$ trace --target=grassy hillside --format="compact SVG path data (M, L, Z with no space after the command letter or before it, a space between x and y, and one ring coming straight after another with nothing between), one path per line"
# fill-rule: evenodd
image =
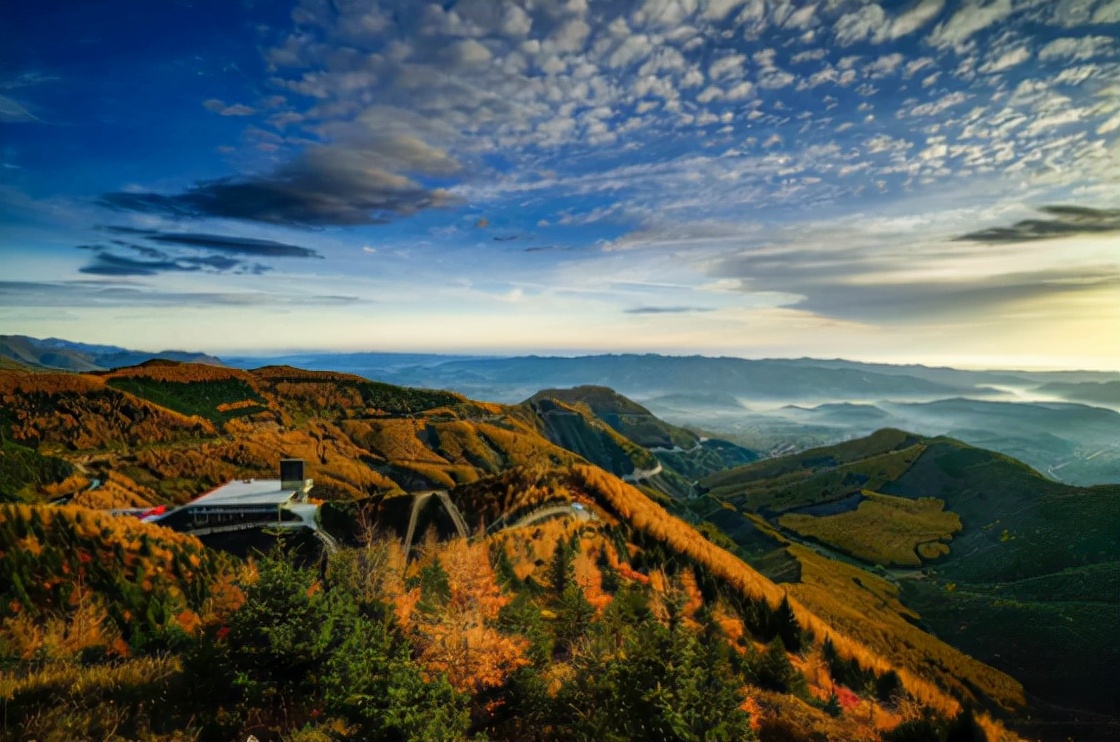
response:
M220 427L226 420L264 410L267 404L255 388L251 377L244 373L210 366L189 366L184 368L169 362L152 362L147 365L114 373L106 377L108 385L189 417L196 416L203 418Z
M101 368L87 355L67 349L43 348L39 346L35 339L24 336L0 336L0 357L13 360L20 364L41 369L47 368L74 371L91 371Z
M646 408L607 387L591 386L580 386L568 389L547 389L539 392L527 401L534 402L545 399L554 399L570 405L583 404L595 415L630 440L645 448L691 448L699 442L698 436L690 431L666 423L655 416Z
M15 360L6 356L0 356L0 370L11 371L20 371L27 372L40 371L44 369L28 363Z
M74 475L75 469L71 463L61 458L41 455L36 449L14 443L0 436L0 503L25 501L32 502L42 499L42 494L52 487L57 489Z
M10 359L30 367L41 369L86 372L136 365L154 358L201 364L222 365L219 359L205 354L170 350L155 353L129 350L115 346L97 345L71 342L55 338L41 339L17 335L0 335L0 368L5 368L3 362Z
M0 376L0 391L6 403L0 419L11 442L79 462L85 477L106 480L110 471L128 477L139 489L131 494L158 504L181 502L236 476L273 476L279 457L298 457L315 463L318 486L325 496L358 499L375 493L453 487L514 465L567 463L579 455L620 475L657 470L660 462L651 452L619 433L580 402L574 406L546 398L514 407L472 402L452 392L395 387L344 374L275 367L248 372L224 367L155 361L96 375L23 374L12 372ZM657 487L678 496L691 492L691 478L751 455L729 444L707 442L687 453L667 453L684 474L667 471Z
M253 372L159 361L97 375L0 373L0 420L6 440L44 456L57 455L79 466L86 477L109 481L112 473L123 489L116 501L142 500L152 504L181 502L235 477L274 477L280 457L298 457L314 463L318 491L327 497L358 499L378 493L457 485L506 467L536 462L561 463L573 460L572 454L540 438L533 427L502 406L471 403L455 393L394 387L349 375L270 367ZM20 478L27 498L47 497L46 483ZM618 442L640 455L640 449L616 435Z
M845 499L858 494L865 489L878 490L908 469L924 449L924 443L917 437L902 431L886 429L865 438L827 447L812 449L795 455L766 460L714 474L702 480L702 484L715 496L755 512L777 513Z
M935 498L910 499L887 496L865 491L857 509L833 515L817 516L797 513L784 515L777 521L780 525L805 537L825 543L871 564L909 566L920 566L924 560L935 560L951 552L947 543L962 526L957 513L944 511L944 502Z
M635 442L627 438L593 414L589 407L581 403L569 404L550 397L531 399L515 408L515 414L528 425L533 426L538 433L555 444L574 452L620 476L629 475L636 470L653 470L658 464L653 454Z
M920 623L953 645L1023 681L1042 715L1063 716L1054 706L1115 715L1120 659L1120 608L1113 597L1120 591L1120 486L1078 488L1050 481L1016 460L945 438L920 439L895 431L881 431L871 437L720 473L705 480L717 502L764 515L788 537L809 539L868 567L923 568L890 575L900 588L899 597ZM697 512L716 523L727 522L711 509L697 503ZM746 541L732 529L731 538Z
M636 470L648 473L643 478L651 489L669 497L686 498L694 494L693 482L709 474L756 460L757 454L727 441L701 439L697 434L662 421L641 405L606 387L580 386L569 389L549 389L540 391L520 406L531 412L530 422L547 438L620 476L627 476ZM647 475L659 467L663 470L655 476Z

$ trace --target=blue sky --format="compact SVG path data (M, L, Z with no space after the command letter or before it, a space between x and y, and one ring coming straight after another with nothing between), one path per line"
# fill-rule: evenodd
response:
M821 356L993 366L1120 367L1120 0L920 0L909 2L738 0L381 2L356 0L72 3L11 1L0 6L5 42L0 49L0 330L154 349L174 346L218 352L304 349L523 352L653 351L758 356Z

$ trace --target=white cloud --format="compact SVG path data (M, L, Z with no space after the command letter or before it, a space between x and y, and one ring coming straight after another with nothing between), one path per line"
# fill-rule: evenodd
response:
M867 154L877 154L887 152L903 152L913 146L912 143L883 134L879 134L863 142Z
M806 78L803 78L798 84L797 89L802 90L816 87L827 82L837 83L840 74L833 67L826 65L825 67Z
M702 16L708 20L721 21L727 17L732 11L743 3L743 0L706 0L703 4Z
M690 69L680 80L679 84L681 88L685 88L698 87L704 84L705 80L703 73L695 67Z
M203 106L208 110L222 116L246 116L255 114L256 110L248 106L241 104L233 104L227 105L223 101L216 99L209 99L203 102Z
M698 103L705 104L723 97L724 93L722 89L717 86L710 85L695 97Z
M1018 47L1002 53L997 57L991 58L979 67L980 72L986 74L998 73L1020 64L1031 58L1031 52L1025 47Z
M1060 59L1087 60L1097 56L1111 47L1114 39L1104 36L1086 36L1078 38L1062 38L1056 39L1045 45L1039 52L1039 59L1043 60Z
M945 4L944 0L923 0L918 5L896 17L875 33L873 40L877 43L896 39L914 32L939 15Z
M636 25L642 25L669 28L677 27L696 12L697 6L696 0L645 0L641 8L633 13L631 18Z
M1120 23L1120 0L1108 0L1100 4L1092 16L1092 22L1096 24L1103 24Z
M948 94L937 100L922 104L916 105L907 112L904 108L899 110L898 115L901 116L905 113L912 117L927 116L932 116L942 113L948 109L961 103L968 99L970 96L960 91L956 91Z
M838 43L843 46L848 46L866 39L881 29L887 22L886 12L877 4L871 3L841 17L835 22L835 36Z
M1102 67L1096 64L1088 64L1064 68L1055 79L1055 82L1059 84L1079 85L1091 78L1100 76L1102 73Z
M1083 113L1081 109L1073 108L1055 112L1049 115L1038 118L1032 121L1025 131L1025 136L1035 136L1045 131L1081 121L1083 117Z
M922 0L916 6L893 17L887 14L879 4L873 2L866 4L856 10L841 16L836 22L835 27L836 41L845 47L869 38L874 43L881 43L897 39L914 32L938 16L944 7L944 0Z
M638 34L627 37L607 58L607 64L614 69L628 66L647 57L653 48L652 40L647 36L642 34Z
M792 84L797 79L794 75L786 71L775 68L771 68L761 72L758 79L759 86L765 89L778 89L786 87Z
M903 76L904 78L909 79L918 72L934 64L934 60L929 57L920 57L907 63L904 69Z
M935 161L944 158L948 153L948 146L942 142L934 142L918 153L918 157L924 161Z
M468 65L483 65L491 61L493 56L486 46L472 39L465 39L450 47L451 57L455 64Z
M1049 14L1043 16L1045 21L1051 24L1068 28L1073 27L1094 24L1106 24L1120 22L1120 0L1049 0Z
M795 54L791 57L791 62L797 64L809 61L815 61L823 59L827 56L827 51L823 48L818 48L800 52Z
M864 74L873 77L881 77L889 75L893 73L897 70L904 60L903 54L898 53L889 54L881 56L864 68Z
M712 62L708 70L708 75L711 80L720 80L726 78L733 78L737 79L742 77L744 73L743 65L746 60L745 56L741 54L728 54Z
M549 39L557 51L574 53L581 51L590 33L590 27L582 18L574 18L564 23Z
M817 8L816 4L809 4L802 8L793 12L788 18L783 25L786 28L804 29L809 27L816 18Z
M1120 111L1097 127L1096 132L1099 135L1104 135L1120 129Z
M1011 0L991 0L985 4L982 0L972 0L947 20L936 27L930 37L930 42L939 48L959 47L977 32L1011 15L1013 11Z
M749 81L743 81L728 89L725 95L726 99L732 101L736 101L746 99L750 97L754 91L754 87Z
M528 35L532 27L532 19L526 11L513 3L510 3L505 6L505 13L503 18L501 27L503 32L508 36L515 38L523 38Z

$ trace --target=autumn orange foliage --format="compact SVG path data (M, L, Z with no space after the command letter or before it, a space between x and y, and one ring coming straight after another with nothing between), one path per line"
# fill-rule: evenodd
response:
M524 638L502 635L495 626L500 610L511 598L502 594L489 560L489 548L484 544L457 539L430 552L428 558L438 558L446 571L450 595L445 606L434 612L412 612L413 623L420 648L420 662L432 672L445 673L454 687L461 691L475 693L483 689L500 686L511 672L529 663L524 654L529 644Z
M255 388L259 385L252 373L233 368L208 364L165 362L150 362L136 366L118 369L97 375L102 379L144 378L162 382L183 383L206 381L224 381L233 379L244 382Z
M636 529L669 546L675 551L691 558L746 597L755 600L765 600L775 609L783 598L782 590L736 557L701 537L687 524L669 514L640 491L596 467L589 465L576 465L571 468L576 485L589 491ZM905 668L899 669L878 654L848 637L840 634L800 603L791 599L790 603L801 628L818 637L830 636L841 656L857 659L863 666L880 674L895 668L908 691L929 705L947 715L956 715L960 704L945 692Z

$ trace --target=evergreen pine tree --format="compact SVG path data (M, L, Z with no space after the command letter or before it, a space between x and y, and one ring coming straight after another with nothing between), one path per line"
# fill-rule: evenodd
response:
M573 567L573 555L568 543L563 540L557 540L550 569L551 582L553 590L558 594L563 594L572 577Z
M879 701L886 704L893 704L900 698L905 696L905 691L900 678L897 673L892 668L876 678L875 683L875 694Z
M772 634L781 638L786 649L791 652L799 652L802 647L802 631L787 597L783 596L778 608L771 616L772 628Z
M447 603L451 596L449 577L438 557L433 558L432 562L421 569L419 573L419 581L421 589L421 598L417 608L427 613L434 613Z
M949 723L946 730L945 742L986 742L987 738L984 732L976 721L971 709L964 707Z
M806 689L805 679L789 660L784 644L780 637L775 637L766 648L755 668L755 673L758 684L765 688L784 693L794 693L803 694Z
M584 634L595 614L595 609L587 600L580 585L573 580L567 586L562 595L558 606L559 610L556 628L555 651L567 651L578 637Z

